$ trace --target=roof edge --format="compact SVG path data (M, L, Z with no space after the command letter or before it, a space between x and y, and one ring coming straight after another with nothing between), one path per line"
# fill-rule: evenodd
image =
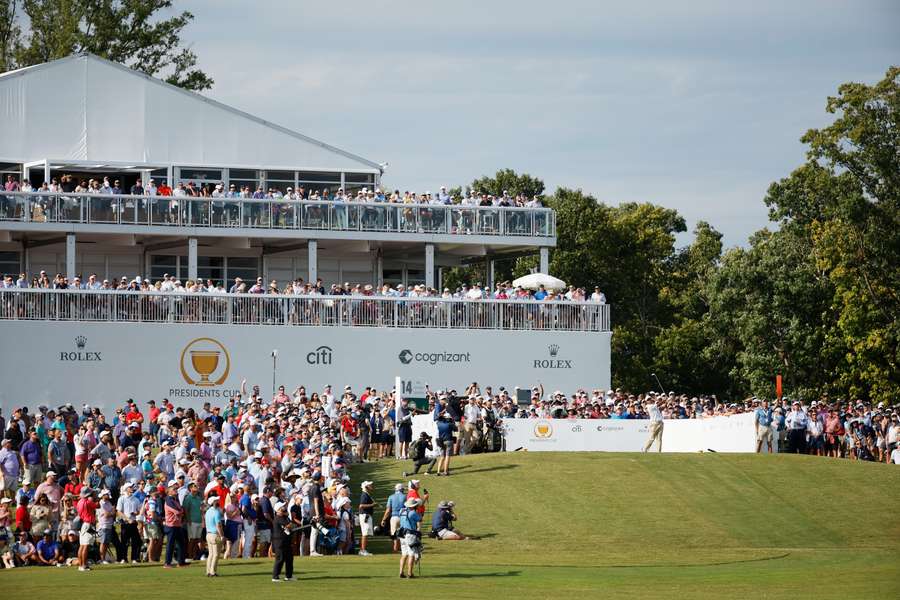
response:
M188 96L255 122L329 151L334 152L352 160L362 163L383 173L382 165L358 155L288 128L266 120L244 111L207 97L199 93L176 86L162 80L113 61L101 57L89 52L82 52L44 63L37 64L0 74L0 79L17 77L65 62L81 60L93 60L121 70L133 75L142 77L156 84Z

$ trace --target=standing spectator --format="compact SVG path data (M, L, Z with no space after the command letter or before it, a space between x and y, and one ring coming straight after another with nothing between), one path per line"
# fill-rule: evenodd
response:
M2 447L0 447L0 474L2 474L2 478L0 478L0 491L2 491L4 497L14 498L17 489L20 469L20 458L13 448L13 442L9 437L2 439Z
M773 449L772 440L772 411L769 409L767 400L763 400L760 406L757 407L754 414L754 422L756 430L756 452L760 454L764 442L767 446L768 453L772 453ZM759 400L754 400L754 404L759 404Z
M198 556L198 550L201 544L201 540L203 527L203 499L200 493L198 483L192 480L188 485L188 489L189 493L185 495L182 503L185 513L187 537L187 556L192 560Z
M115 549L118 562L124 564L124 551L120 540L115 528L116 514L115 506L110 501L111 495L109 489L102 489L99 494L100 505L99 506L97 531L98 529L100 540L100 557L102 564L108 564L111 562L106 558L111 544Z
M223 550L224 530L224 519L218 496L212 495L205 500L208 506L204 519L206 530L207 553L206 568L206 577L218 577L217 569L219 560Z
M376 504L371 495L373 483L372 481L364 481L361 485L361 494L358 509L358 516L361 534L360 547L359 555L364 556L371 556L367 549L367 544L368 538L374 534L374 523L373 516L374 508Z
M23 484L27 482L35 487L42 479L43 451L37 432L32 430L28 438L20 447L19 453L22 459L23 475Z
M397 533L399 528L400 514L406 499L406 495L403 491L403 484L397 483L394 488L394 493L388 499L386 508L382 520L382 528L385 528L385 522L389 523L389 530L392 541L393 552L399 552L400 548L400 542Z
M132 564L136 564L140 561L141 538L138 528L138 520L141 510L141 502L134 494L134 484L126 481L122 489L122 494L118 500L116 508L117 515L122 524L121 528L122 534L122 552L119 556L121 562L126 559L126 551L130 547Z
M418 528L423 516L418 511L422 506L422 500L418 498L408 498L400 515L400 527L399 532L401 543L400 578L414 578L413 567L420 558L421 554L421 533Z
M809 421L807 414L802 410L800 402L794 401L791 410L786 417L786 425L788 429L788 440L790 447L790 453L796 453L805 454L807 450L806 438Z
M184 519L184 509L177 499L178 483L174 480L168 482L164 507L165 514L164 521L164 531L166 538L166 551L164 568L172 568L173 553L175 553L179 567L186 567L186 546L185 531L183 527Z

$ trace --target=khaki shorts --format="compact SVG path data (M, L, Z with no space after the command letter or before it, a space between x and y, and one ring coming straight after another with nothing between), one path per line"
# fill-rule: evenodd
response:
M762 427L762 426L758 428L756 437L757 441L770 441L772 438L772 431L770 427Z
M363 536L374 536L374 528L373 519L372 515L362 514L358 518L362 537Z
M195 523L191 522L187 524L187 534L189 539L200 539L201 537L204 526L202 523Z
M80 530L79 537L79 543L86 546L91 545L94 541L95 535L89 532L93 529L94 525L90 523L83 523Z
M419 555L418 537L412 534L407 534L400 539L401 543L401 556L411 556L418 557Z
M396 532L399 528L400 518L399 516L392 516L390 519L390 532L391 536L394 536Z

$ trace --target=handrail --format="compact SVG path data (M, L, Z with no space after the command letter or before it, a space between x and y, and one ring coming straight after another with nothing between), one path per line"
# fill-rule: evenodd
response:
M480 300L420 297L295 295L268 294L192 293L98 290L3 288L0 292L0 321L21 320L262 325L366 326L370 327L480 329L610 332L610 305L591 302L484 299Z
M71 223L85 224L230 228L359 231L377 231L407 233L555 237L555 212L548 208L488 206L322 200L306 200L176 196L146 196L36 191L32 192L0 192L0 221Z

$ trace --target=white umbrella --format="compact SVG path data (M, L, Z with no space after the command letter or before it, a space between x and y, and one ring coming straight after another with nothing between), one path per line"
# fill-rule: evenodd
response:
M546 274L538 273L533 273L519 278L513 281L514 286L532 290L537 290L542 284L546 290L562 290L566 289L566 285L564 281Z

